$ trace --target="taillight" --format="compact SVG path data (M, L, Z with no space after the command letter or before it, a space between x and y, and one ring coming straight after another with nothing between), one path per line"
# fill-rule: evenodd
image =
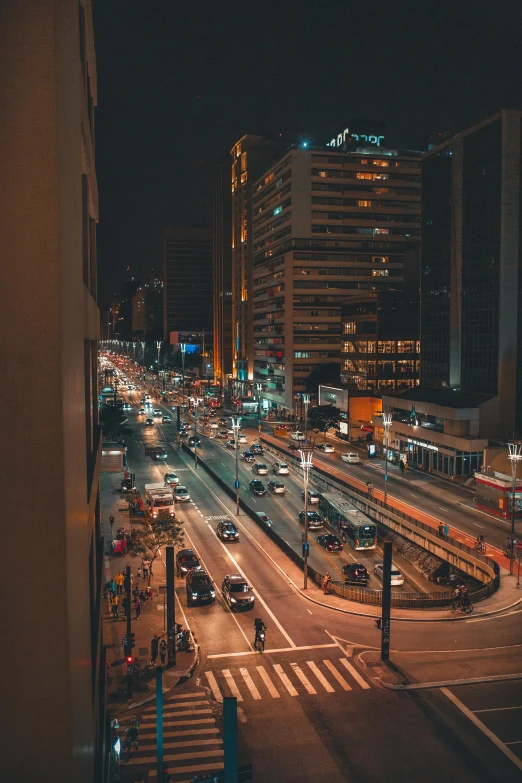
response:
M356 546L359 546L360 544L360 540L358 539L356 539Z

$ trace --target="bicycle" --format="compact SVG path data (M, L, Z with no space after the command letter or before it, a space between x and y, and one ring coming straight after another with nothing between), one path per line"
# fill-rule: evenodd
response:
M474 546L475 550L483 554L487 553L486 552L486 546L484 542L482 541L476 541Z

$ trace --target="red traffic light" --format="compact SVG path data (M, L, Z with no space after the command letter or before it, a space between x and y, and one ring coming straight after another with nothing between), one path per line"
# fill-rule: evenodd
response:
M126 660L127 664L132 664L133 660L133 659L132 655L128 656L127 655Z

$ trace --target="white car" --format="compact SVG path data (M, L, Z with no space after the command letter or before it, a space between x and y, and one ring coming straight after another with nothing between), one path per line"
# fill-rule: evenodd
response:
M358 454L356 453L352 453L348 452L350 453L345 453L341 455L341 458L344 462L352 464L356 464L360 463L360 458Z
M289 475L289 469L287 464L283 462L276 462L274 466L273 465L273 470L274 474L279 475Z
M190 502L191 498L189 492L184 486L179 485L174 488L174 500L177 502Z
M392 586L399 586L404 584L404 578L403 576L395 564L392 563L391 570L391 578L390 582ZM382 580L383 578L383 563L375 564L374 571L375 575Z
M316 447L325 453L334 453L335 451L334 447L331 445L327 443L323 443Z
M290 437L294 440L301 441L305 439L304 437L304 433L300 431L297 430L290 433Z
M248 441L247 437L243 434L239 434L238 439L238 443L241 444L247 444L248 442Z

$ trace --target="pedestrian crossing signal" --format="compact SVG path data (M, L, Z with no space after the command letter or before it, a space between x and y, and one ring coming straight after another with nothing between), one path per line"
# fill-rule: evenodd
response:
M127 657L126 655L126 661L128 665L131 665L133 661L133 659L132 655L128 655Z

